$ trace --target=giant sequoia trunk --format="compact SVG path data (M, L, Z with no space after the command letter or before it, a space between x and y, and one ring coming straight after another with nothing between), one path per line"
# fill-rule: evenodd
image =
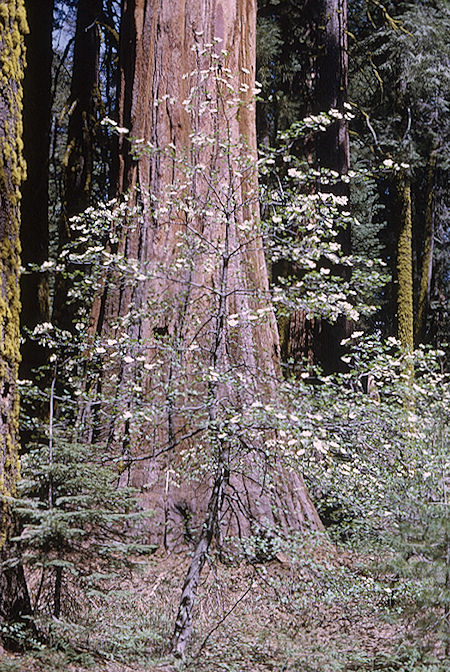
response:
M10 540L14 533L14 523L9 500L16 493L16 484L19 473L18 416L19 406L17 379L19 359L19 319L20 307L19 288L20 250L19 234L20 204L20 187L25 174L25 166L22 156L22 83L24 60L23 36L27 29L23 0L10 0L0 6L0 57L2 86L0 92L0 306L0 620L15 620L31 612L30 603L22 567L11 562L13 551ZM3 566L4 561L9 561L9 565Z
M279 436L267 426L267 403L276 395L279 372L279 342L274 315L268 303L267 273L258 224L255 123L253 100L256 8L254 0L194 1L124 0L121 44L120 125L129 129L131 137L140 139L133 154L128 140L122 140L118 192L130 191L127 213L116 221L116 242L109 248L115 259L125 257L133 272L124 277L110 270L92 314L92 332L109 352L104 356L101 389L103 404L96 423L97 435L111 446L121 445L123 475L142 488L148 507L156 511L151 523L151 539L171 547L185 540L197 543L197 569L201 568L211 539L239 533L269 535L274 524L286 530L298 530L306 523L316 528L322 527L300 476L281 467L274 451Z

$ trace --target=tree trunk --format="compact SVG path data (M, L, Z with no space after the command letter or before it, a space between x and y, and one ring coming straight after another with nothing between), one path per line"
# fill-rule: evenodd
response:
M317 72L316 103L318 111L327 112L331 109L335 109L344 114L345 110L344 105L347 100L348 76L347 21L347 0L322 0L321 25L319 32L320 49L317 61ZM317 157L320 166L337 172L341 175L347 175L350 160L348 126L345 119L339 119L329 125L326 131L317 134ZM343 195L348 195L348 184L339 181L333 188Z
M49 235L48 228L48 162L50 138L51 112L51 77L52 53L53 0L48 0L38 3L27 0L26 7L29 32L25 39L27 58L27 66L24 79L24 156L27 166L27 177L22 188L21 215L21 251L22 263L25 267L29 264L42 265L48 258ZM32 272L21 277L22 327L32 329L38 324L49 320L49 298L48 277L46 273ZM28 339L23 344L20 371L22 378L30 378L33 370L42 366L46 360L46 350L36 342Z
M399 226L400 226L397 247L397 281L398 285L397 296L397 309L398 337L403 348L407 351L412 352L414 345L413 289L412 237L412 220L411 187L410 176L403 172L397 179L397 195Z
M20 333L19 326L20 303L19 292L20 252L19 231L20 209L20 187L25 176L25 165L22 155L22 84L25 52L23 36L27 31L26 17L23 0L10 0L0 6L0 56L2 84L0 95L0 310L0 538L0 620L15 620L31 612L30 604L22 567L16 564L4 566L4 562L11 561L14 554L10 539L14 533L14 523L9 500L15 493L19 470L18 424L19 401L17 383Z
M316 62L315 112L327 112L333 108L344 115L345 111L344 104L347 100L348 72L347 27L347 0L321 0L319 25L317 30L318 48L318 56ZM297 362L306 361L309 365L320 364L326 374L343 370L344 366L341 357L345 351L341 344L341 340L349 336L352 329L350 322L345 316L339 316L335 323L330 323L319 317L309 319L301 312L292 315L285 327L284 349L287 357ZM316 136L316 161L319 168L336 171L341 177L348 173L350 160L348 126L347 121L343 117L330 124L325 131L318 132ZM340 179L331 186L327 180L320 186L320 190L349 198L349 184ZM337 239L345 256L351 253L351 227L339 232ZM349 267L341 267L333 270L348 279Z
M93 176L93 160L96 118L99 104L99 61L100 39L98 22L103 16L103 0L79 0L77 10L77 19L74 46L73 63L69 109L69 118L67 147L64 159L64 213L67 219L87 208L90 204ZM66 233L68 240L71 233Z
M112 396L111 413L103 409L100 436L114 446L121 440L125 465L139 459L142 467L130 469L131 482L144 488L147 507L155 510L152 540L172 547L187 539L201 547L197 568L201 567L210 542L204 543L207 512L214 508L214 535L220 539L234 533L248 534L278 524L286 530L298 530L306 524L322 527L300 476L277 468L275 456L266 456L263 443L270 436L263 427L258 431L255 409L275 395L279 374L279 342L274 315L269 306L267 272L257 219L255 112L253 102L256 6L254 0L147 2L143 0L124 0L121 39L120 122L145 150L139 155L131 153L128 139L122 139L118 191L130 190L129 206L134 213L116 224L117 242L112 250L135 262L135 272L125 280L108 275L92 313L92 332L108 343L121 342L125 324L128 338L118 368L115 357L105 359L101 394ZM141 413L136 385L140 391L151 403L151 419L137 423ZM233 434L231 418L237 415L246 428ZM228 86L241 91L242 103L237 102ZM225 494L215 497L217 487Z
M69 218L84 211L91 203L94 161L95 129L99 104L99 90L98 86L100 38L98 23L103 14L103 0L79 0L77 10L77 18L74 48L70 98L68 102L69 116L67 146L63 162L64 179L63 212L59 227L59 250L73 237L69 227ZM74 301L68 304L68 292L70 288L67 280L59 277L55 289L53 320L58 327L71 331L78 306Z
M426 329L426 322L429 304L433 265L434 235L434 208L435 174L436 162L435 155L431 154L427 171L425 222L423 238L423 251L419 279L419 288L417 318L415 328L415 336L417 344L423 341Z
M48 194L49 180L48 163L50 139L51 107L53 0L44 0L39 3L29 0L25 3L29 32L25 39L27 59L24 81L23 126L24 156L27 166L27 177L22 187L20 236L22 265L26 268L31 264L42 265L49 258L49 241ZM23 331L32 330L39 324L49 321L49 284L48 273L44 271L27 271L21 278L21 317L22 341L19 373L20 379L32 379L44 388L46 382L42 375L42 368L47 362L49 350ZM33 399L33 407L24 409L24 416L31 415L40 420L45 415L47 405L45 400L39 405ZM21 429L22 446L27 445L36 435L34 426L24 422ZM41 369L40 377L35 375Z
M321 54L318 59L318 75L317 98L318 110L326 112L334 108L343 115L345 111L344 105L347 101L348 75L347 12L347 0L322 0L322 20L323 30L321 44ZM317 159L320 168L336 171L341 176L347 175L350 163L348 123L344 118L335 121L327 127L326 131L317 134ZM352 327L346 316L339 316L335 323L331 324L325 320L320 320L320 325L315 325L316 332L320 331L315 340L314 347L317 354L317 361L323 366L325 373L340 371L346 368L341 359L345 351L340 342L351 334ZM339 179L332 185L321 185L321 191L329 191L339 196L350 197L349 183ZM351 232L349 224L346 229L340 231L336 240L341 245L342 253L348 256L351 252ZM350 272L349 267L340 267L334 270L348 280ZM340 209L346 210L345 206Z

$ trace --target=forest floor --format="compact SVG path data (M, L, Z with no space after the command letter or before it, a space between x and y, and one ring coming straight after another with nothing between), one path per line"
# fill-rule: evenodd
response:
M53 646L25 654L0 654L0 672L149 672L333 672L377 670L411 672L440 672L448 669L432 633L421 621L422 615L413 602L396 595L396 577L382 569L375 556L356 554L341 550L323 539L310 540L277 553L271 562L228 564L213 559L204 569L198 596L194 629L186 662L175 661L167 654L184 576L189 560L184 554L156 554L140 561L139 568L123 580L120 591L114 590L108 596L73 594L67 620L56 621L52 627Z

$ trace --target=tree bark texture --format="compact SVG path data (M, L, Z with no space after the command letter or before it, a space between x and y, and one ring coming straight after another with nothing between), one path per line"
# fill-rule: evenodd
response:
M69 219L85 210L91 203L95 146L95 130L100 100L99 83L99 65L100 35L98 23L103 15L103 0L78 0L77 17L72 70L71 89L68 105L69 116L67 146L63 162L64 183L63 200L63 212L59 224L59 245L60 249L73 238L69 225ZM71 331L77 310L76 302L67 303L69 287L68 281L63 278L58 278L55 291L53 318L58 327Z
M429 305L433 266L434 234L435 225L434 218L435 184L435 178L436 162L435 155L431 154L427 170L426 187L426 199L425 216L423 236L423 250L419 278L418 308L415 329L415 339L417 344L423 341L426 330L426 324Z
M411 185L410 176L404 173L397 176L397 200L399 227L399 232L397 246L397 311L398 337L404 350L412 352L414 346L414 323L413 300L413 263L412 240L412 218Z
M130 190L129 205L140 213L117 225L117 244L111 251L135 262L136 271L148 279L115 283L111 274L104 279L104 287L92 313L92 334L119 340L125 323L128 337L140 351L139 368L135 354L122 357L119 369L112 361L101 383L102 394L111 394L123 415L99 423L101 437L115 444L121 434L125 461L139 459L143 450L149 455L140 468L131 468L131 480L144 489L147 506L155 510L154 539L170 548L184 540L204 539L203 525L220 471L224 496L214 521L218 538L237 533L247 534L261 526L280 524L284 529L299 530L306 522L316 528L322 527L300 475L269 468L255 425L231 442L229 434L217 432L220 423L238 411L244 425L254 402L262 403L275 394L279 373L279 342L274 315L268 304L268 279L261 238L258 231L255 112L251 91L254 85L256 4L254 0L147 1L124 0L121 40L120 122L144 149L141 154L131 152L128 139L121 140L118 193ZM153 414L151 422L135 427L136 397L123 392L144 367L143 393ZM260 309L266 316L256 324L247 316Z
M19 469L18 421L19 399L17 384L20 333L19 328L20 300L19 293L20 253L19 231L20 211L20 187L25 176L25 164L22 154L22 82L25 56L23 35L28 31L23 0L10 0L0 5L0 75L1 79L0 96L0 563L0 620L13 620L31 611L22 567L18 565L3 566L3 563L11 559L13 552L10 540L14 533L14 520L8 498L15 495Z

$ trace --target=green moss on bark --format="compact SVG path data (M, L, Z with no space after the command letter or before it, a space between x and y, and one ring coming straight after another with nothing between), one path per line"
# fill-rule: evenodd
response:
M412 239L412 218L410 177L404 174L399 176L397 188L399 209L400 226L397 249L397 269L398 289L397 300L398 334L399 339L405 349L412 351L414 344L413 286Z
M0 504L0 551L8 540L12 523L7 498L14 493L19 473L18 425L19 397L17 387L17 375L20 356L19 351L20 338L19 333L20 300L19 291L20 256L19 228L20 220L20 187L25 177L25 165L22 155L23 148L22 135L22 83L25 62L24 35L27 29L25 10L23 0L9 0L0 6L0 75L2 83L8 82L8 86L2 86L0 92L0 288Z

